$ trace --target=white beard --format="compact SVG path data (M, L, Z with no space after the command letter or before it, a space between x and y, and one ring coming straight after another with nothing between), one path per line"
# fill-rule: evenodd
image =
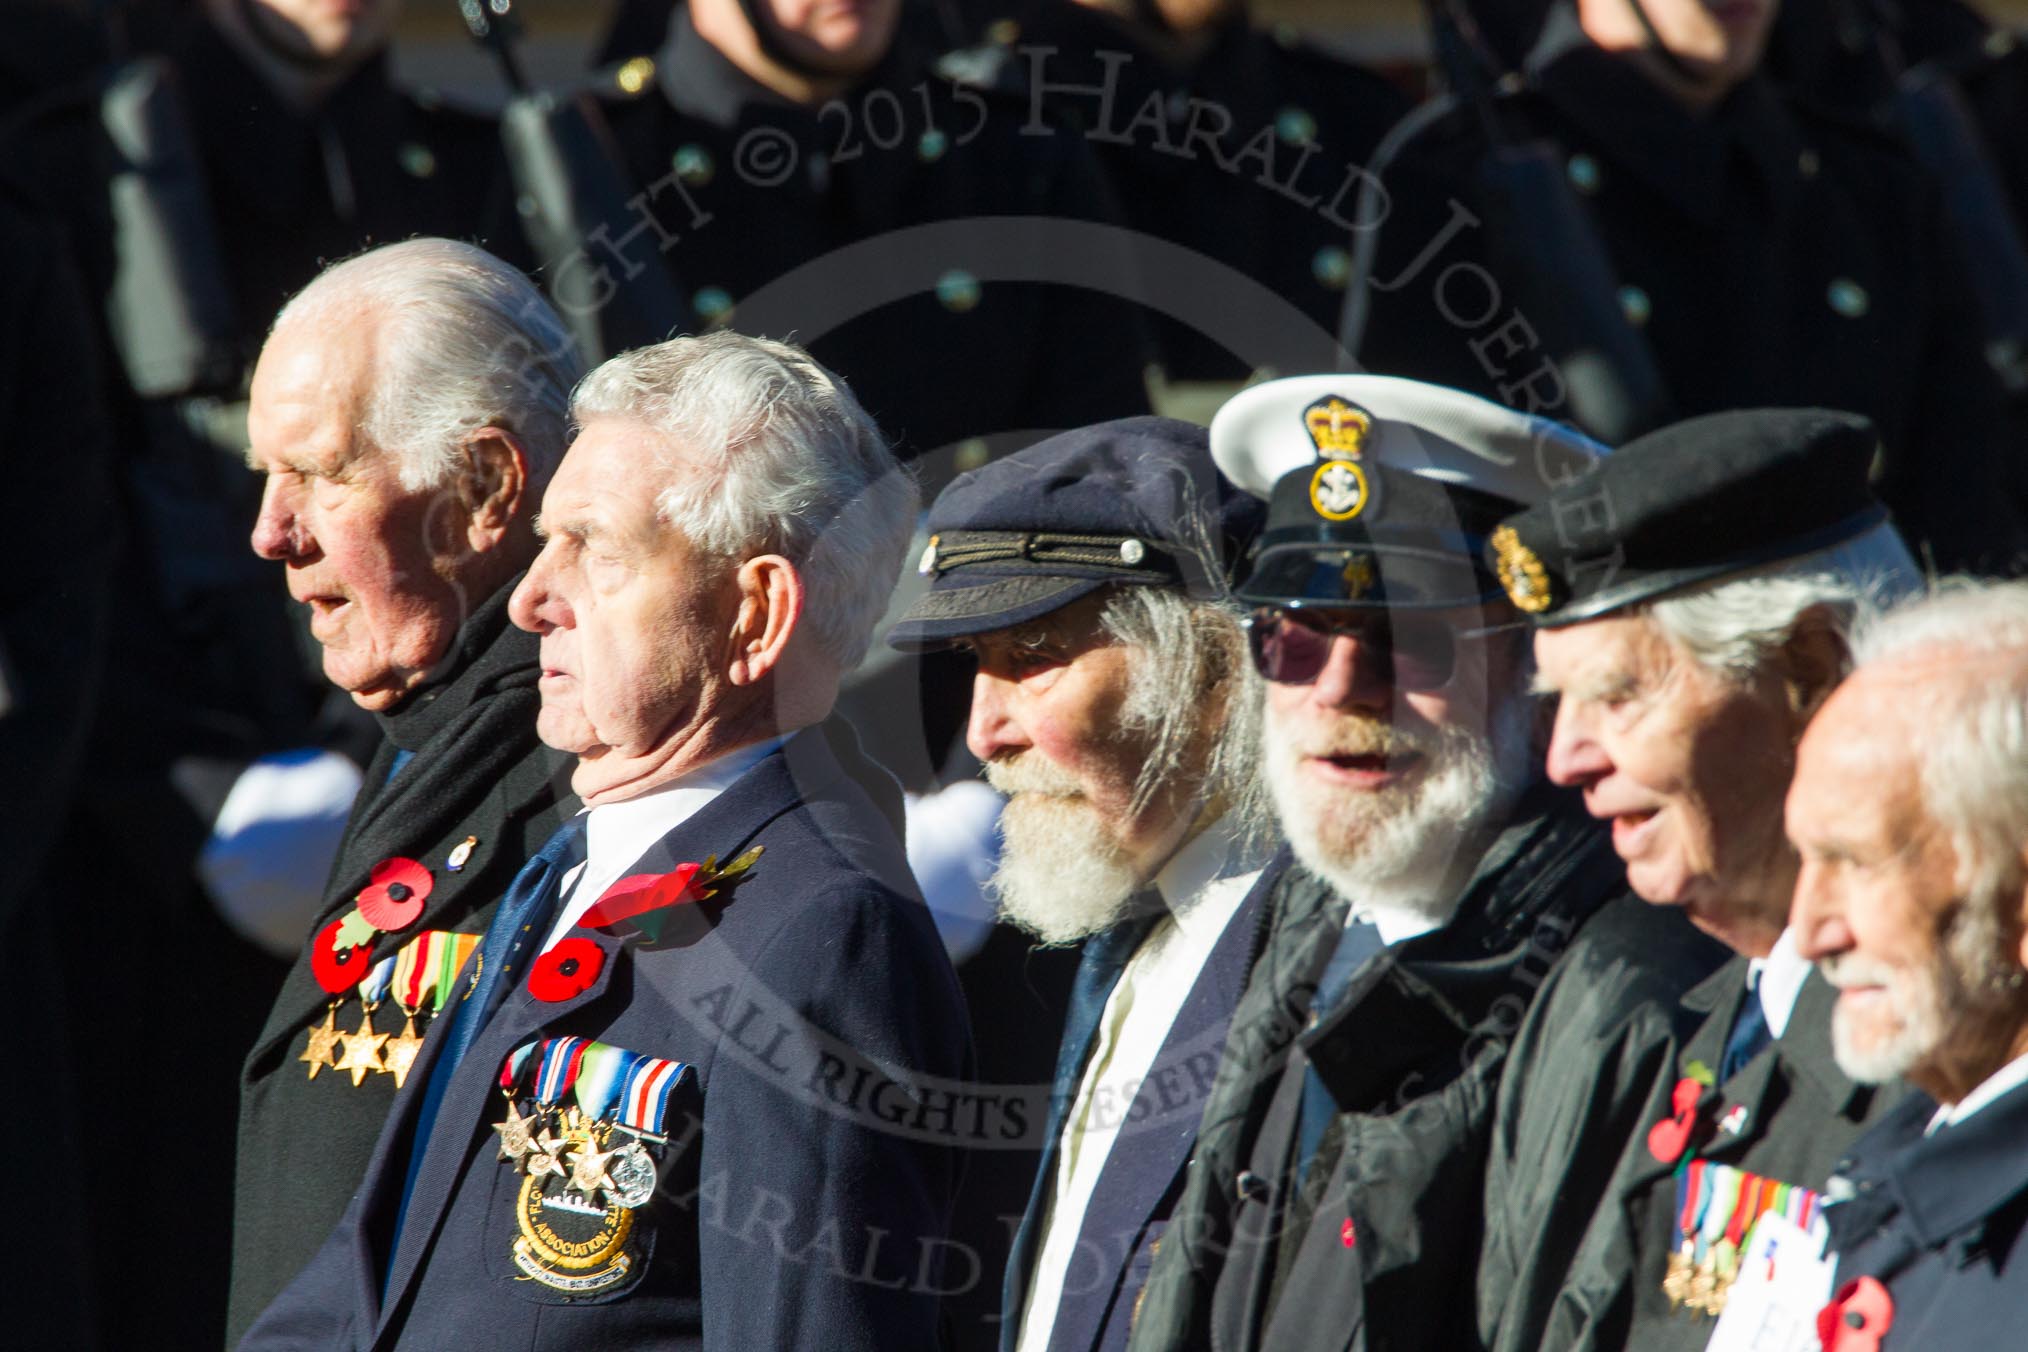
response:
M1951 1020L1950 1004L1934 965L1917 975L1908 975L1859 956L1845 955L1823 959L1819 968L1831 985L1882 985L1891 992L1893 1025L1871 1045L1861 1047L1856 1040L1860 1035L1841 1000L1834 1007L1832 1026L1834 1056L1840 1068L1856 1082L1881 1085L1901 1078L1941 1044Z
M1010 797L1000 817L1001 848L998 866L986 885L998 901L1000 916L1051 946L1070 945L1128 919L1142 880L1071 778L1031 753L1013 761L988 763L984 770L991 786Z
M1264 773L1283 832L1302 866L1355 904L1409 912L1443 925L1449 921L1462 871L1475 861L1480 839L1494 819L1510 805L1526 781L1532 760L1529 701L1517 698L1501 702L1489 736L1456 724L1414 737L1376 722L1351 738L1358 745L1307 748L1280 726L1270 705L1265 736ZM1304 754L1390 753L1407 749L1422 753L1429 767L1410 785L1366 793L1331 788L1300 772Z

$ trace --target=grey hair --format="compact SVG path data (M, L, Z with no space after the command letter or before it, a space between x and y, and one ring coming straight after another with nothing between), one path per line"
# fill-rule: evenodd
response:
M1170 587L1122 586L1110 593L1100 613L1100 626L1113 641L1136 651L1120 721L1129 729L1153 738L1137 777L1131 812L1141 812L1161 787L1183 773L1184 764L1202 735L1211 736L1200 795L1238 823L1243 839L1257 844L1272 827L1272 811L1259 765L1264 702L1237 614L1221 602L1196 600ZM1207 712L1221 721L1208 730L1204 723ZM1210 704L1213 690L1222 690L1222 705Z
M633 419L656 431L665 483L655 497L657 516L701 550L728 559L778 552L797 565L806 591L804 620L818 648L844 672L862 660L900 571L920 503L915 481L897 463L884 437L843 380L791 344L723 331L651 345L610 359L586 377L573 396L571 413L580 425L597 418Z
M1968 903L1952 930L1952 946L1968 971L1991 973L1999 950L2019 927L2019 919L1998 903L2028 883L2022 852L2028 833L2028 581L1995 582L1955 577L1939 582L1929 593L1861 625L1852 643L1860 667L1927 656L1946 659L1960 669L1922 691L1920 789L1928 815L1949 833L1959 862L1955 884Z
M374 446L398 459L402 486L412 492L447 485L464 465L462 450L470 433L491 426L513 433L525 452L531 500L539 497L567 447L569 391L584 371L573 337L557 313L522 272L476 246L440 238L419 238L374 249L331 266L287 303L275 319L274 328L339 310L377 320L361 431Z
M1647 610L1664 634L1709 672L1735 681L1751 681L1793 637L1797 624L1811 609L1822 609L1842 639L1862 616L1923 586L1920 568L1892 524L1884 522L1838 546L1654 602Z

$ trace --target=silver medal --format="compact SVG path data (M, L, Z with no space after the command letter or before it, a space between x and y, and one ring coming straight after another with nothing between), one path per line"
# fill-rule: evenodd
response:
M606 1161L602 1188L615 1204L628 1209L638 1209L652 1199L657 1183L657 1171L652 1158L638 1142L629 1142Z

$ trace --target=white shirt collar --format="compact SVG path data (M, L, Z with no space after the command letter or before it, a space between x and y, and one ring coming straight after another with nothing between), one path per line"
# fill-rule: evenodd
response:
M1231 814L1225 814L1197 834L1176 853L1157 875L1153 883L1180 928L1196 943L1214 943L1230 917L1232 907L1208 908L1202 903L1217 881L1259 872L1263 862L1241 847L1239 826Z
M563 879L565 901L545 944L545 951L567 934L584 912L631 868L651 846L718 796L783 743L778 737L731 751L680 777L632 798L587 808L587 859Z
M1748 987L1757 991L1771 1035L1776 1038L1783 1037L1801 990L1814 966L1798 952L1793 931L1785 929L1765 958L1749 959Z
M1941 1106L1924 1131L1930 1135L1945 1126L1957 1124L2016 1088L2028 1083L2028 1055L2023 1055L2006 1064L1954 1104Z
M1347 916L1347 926L1363 921L1374 925L1383 943L1391 946L1441 929L1446 922L1432 918L1422 912L1404 908L1355 905Z

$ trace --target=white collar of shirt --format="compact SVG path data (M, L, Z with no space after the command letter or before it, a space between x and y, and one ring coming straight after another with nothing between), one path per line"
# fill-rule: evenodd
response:
M1747 981L1749 989L1757 990L1770 1033L1776 1039L1783 1037L1798 997L1814 965L1798 953L1792 929L1784 929L1766 958L1750 958Z
M1355 905L1347 915L1347 927L1360 922L1372 923L1378 931L1382 942L1390 947L1442 928L1445 922L1434 919L1421 912L1404 908L1363 906Z
M1244 890L1229 905L1205 906L1206 896L1227 894L1231 888L1212 888L1214 883L1246 875L1250 884L1264 862L1241 848L1238 825L1229 813L1211 824L1179 850L1156 876L1154 883L1175 922L1192 942L1208 948L1222 933Z
M1262 861L1245 849L1231 818L1221 818L1180 849L1154 880L1169 910L1150 930L1122 971L1102 1011L1075 1099L1066 1115L1048 1191L1016 1346L1017 1352L1044 1352L1049 1343L1074 1261L1096 1241L1084 1237L1086 1211L1127 1115L1214 947L1258 877ZM1201 1110L1188 1113L1193 1123Z
M564 902L545 944L545 951L564 937L591 906L657 841L701 809L783 743L780 736L729 752L673 781L630 799L587 808L587 859L563 878Z
M1940 1107L1925 1129L1925 1135L1932 1134L1943 1127L1959 1123L2012 1090L2028 1083L2028 1054L2009 1062L1956 1103Z

